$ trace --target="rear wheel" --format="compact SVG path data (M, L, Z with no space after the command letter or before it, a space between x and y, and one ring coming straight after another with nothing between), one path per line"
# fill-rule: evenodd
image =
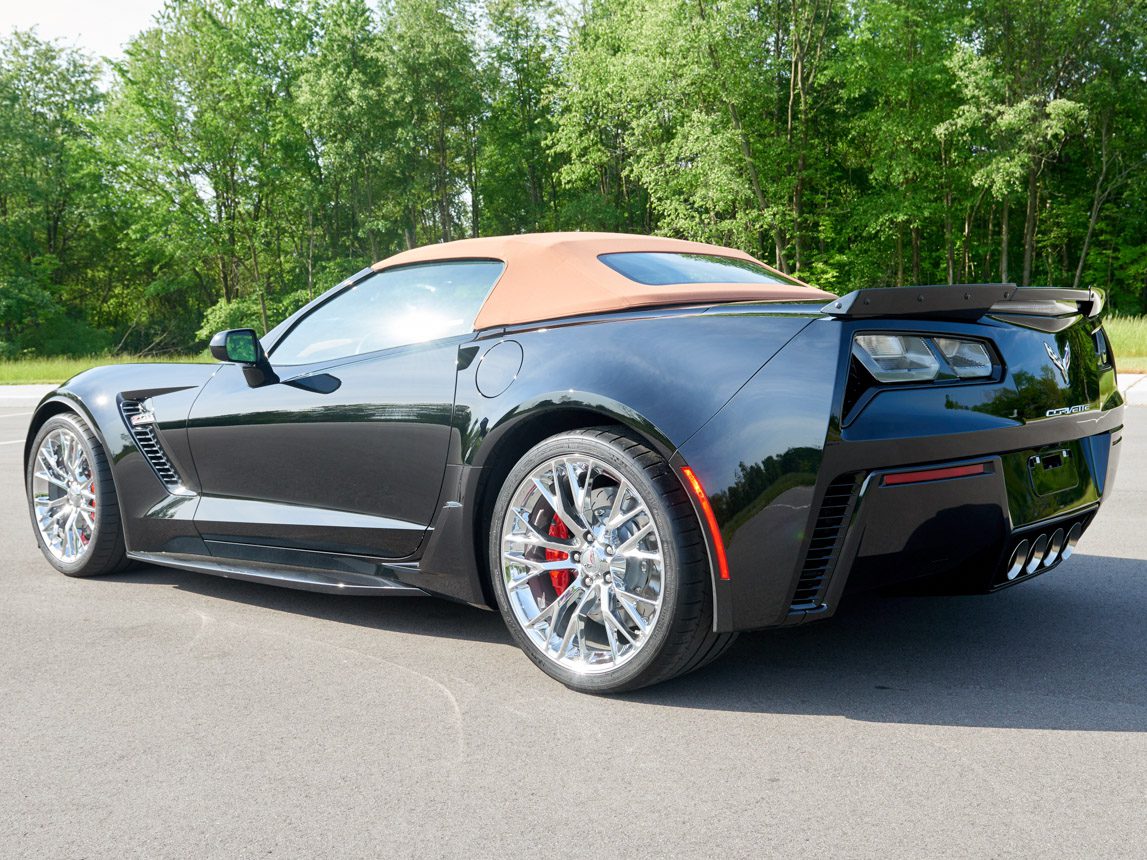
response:
M37 433L26 468L26 487L30 513L38 544L46 559L59 571L69 576L84 577L110 573L123 568L127 562L119 508L106 457L98 439L77 415L66 413L50 417Z
M680 484L664 459L639 441L612 429L578 430L549 438L529 451L507 477L497 500L490 544L490 566L499 607L516 642L544 671L576 690L603 693L635 689L690 671L718 657L732 642L735 634L713 634L711 584L707 554L696 516Z

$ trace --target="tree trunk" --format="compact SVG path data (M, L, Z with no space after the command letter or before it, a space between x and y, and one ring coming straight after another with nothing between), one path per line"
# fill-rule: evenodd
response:
M728 101L727 106L733 126L738 136L741 150L757 204L763 215L767 209L767 202L762 189L758 171L754 159L751 146L742 124L738 109L732 101ZM787 274L789 270L784 255L783 246L780 240L780 231L778 226L776 250L777 267L783 272Z
M1103 189L1108 167L1108 129L1105 122L1103 129L1101 169L1095 184L1089 218L1088 226L1084 239L1074 277L1072 287L1078 289L1080 284L1085 263L1100 211L1108 193Z
M954 283L954 246L952 226L951 207L951 193L949 189L945 196L945 207L944 224L946 255L946 270L947 282L949 285Z
M805 168L805 154L803 150L798 157L797 175L794 189L793 208L794 246L794 270L798 275L801 271L803 264L802 231L803 180Z
M404 225L404 237L406 244L408 250L415 247L417 238L417 224L416 215L412 209L407 214L406 222Z
M468 163L468 179L471 202L471 238L477 237L479 233L480 203L478 186L477 145L478 135L476 129L472 127L467 149Z
M969 283L969 272L970 266L969 251L971 223L973 214L970 210L965 216L963 229L962 244L961 279L963 283Z
M260 303L261 317L264 336L269 330L266 302L266 292L265 285L261 277L258 262L258 257L253 238L248 241L250 241L252 258L253 270L257 286Z
M902 226L898 225L896 236L896 253L897 263L896 286L904 286L904 266L903 237Z
M373 180L368 165L364 170L363 182L365 187L367 224L373 222L374 211ZM369 226L366 231L371 260L376 261L380 258L376 232L373 226Z
M921 243L920 230L919 226L915 225L911 228L912 250L912 275L914 284L920 284L921 280L921 262L920 249Z
M448 242L452 240L452 221L450 209L448 172L449 170L445 119L440 117L437 132L437 178L438 204L441 229L441 241Z
M1022 286L1029 286L1031 282L1031 276L1034 257L1034 240L1036 232L1036 221L1038 210L1039 172L1034 166L1029 169L1028 182L1028 197L1024 231L1024 249Z
M314 258L314 214L313 209L309 209L308 214L308 244L306 261L307 275L307 289L308 301L314 298L313 288L314 284L313 274Z
M763 193L759 175L748 136L744 129L738 108L730 98L725 100L731 123L738 137L740 147L756 202L761 213L765 214L768 208L766 199ZM776 230L776 264L778 269L787 274L789 270L784 257L783 246L780 239L779 226ZM707 44L707 51L715 71L720 72L720 60L712 44ZM703 0L697 1L700 20L706 21L707 11Z
M969 282L972 265L971 258L970 239L972 224L984 197L985 190L981 190L971 208L966 211L963 228L962 243L962 257L961 280L965 283Z
M1001 283L1009 283L1009 204L1006 198L1004 198L1001 219L1000 274L1000 279Z
M994 203L989 210L986 241L984 247L984 260L982 270L984 280L990 278L992 263L991 258L994 229L995 209Z

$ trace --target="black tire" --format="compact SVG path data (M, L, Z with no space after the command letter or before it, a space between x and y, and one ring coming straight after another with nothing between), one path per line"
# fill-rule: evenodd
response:
M730 646L737 635L713 633L712 581L708 556L697 516L680 482L663 457L629 434L612 427L571 431L548 438L526 453L505 479L495 504L490 528L489 565L498 606L514 640L541 669L570 688L581 692L603 694L624 692L655 684L700 668L720 656ZM657 528L664 560L661 610L648 640L632 659L602 674L583 674L567 669L545 655L523 630L510 605L502 579L502 523L517 487L536 469L549 460L565 454L587 454L611 465L641 493Z
M68 412L53 416L46 421L35 437L25 472L25 484L29 514L37 544L48 561L59 572L71 577L89 577L109 574L125 569L128 565L120 509L107 458L101 444L85 421L75 414ZM61 428L70 431L80 442L91 468L96 503L95 526L92 539L78 559L69 562L56 557L46 547L37 524L33 501L33 477L36 467L37 454L45 438Z

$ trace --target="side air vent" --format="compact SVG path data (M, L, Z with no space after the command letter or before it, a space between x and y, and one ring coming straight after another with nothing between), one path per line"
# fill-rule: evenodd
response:
M866 393L877 384L871 375L855 357L849 357L849 369L841 411L843 422L846 427L854 418L853 411Z
M154 426L154 415L138 400L123 400L119 406L124 419L137 444L159 479L170 491L182 490L182 481L160 444Z
M817 608L820 604L824 587L837 558L844 532L853 508L863 473L850 473L836 478L827 488L819 511L796 590L791 603L791 610L805 610Z

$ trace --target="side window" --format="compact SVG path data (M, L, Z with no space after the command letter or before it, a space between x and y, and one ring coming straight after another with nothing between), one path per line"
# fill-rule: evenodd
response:
M660 286L710 283L763 284L781 284L796 285L800 282L768 269L754 261L712 254L668 252L620 252L600 255L599 260L625 277L640 284Z
M466 333L472 329L474 319L504 267L503 262L490 260L467 260L405 266L376 273L333 297L300 320L273 349L271 357L276 365L302 364L329 360Z

